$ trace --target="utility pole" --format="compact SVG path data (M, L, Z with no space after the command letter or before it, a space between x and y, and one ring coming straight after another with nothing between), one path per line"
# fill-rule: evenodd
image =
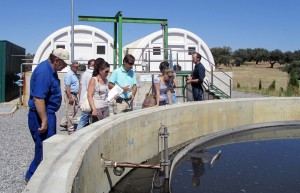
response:
M74 0L71 0L71 62L75 61L74 60Z

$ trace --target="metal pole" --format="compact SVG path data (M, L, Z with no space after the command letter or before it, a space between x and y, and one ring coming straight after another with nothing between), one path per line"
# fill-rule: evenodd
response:
M168 148L168 132L167 127L164 127L164 153L165 169L165 178L167 178L168 180L169 176L169 167L170 161L169 163Z
M23 81L23 86L20 86L19 89L19 101L21 107L22 105L22 87L24 86L24 82ZM20 81L22 78L24 81L23 76L23 70L22 70L23 68L23 64L21 64L20 75L21 73L20 77Z
M163 149L161 153L162 158L163 157L161 161L161 166L163 167L165 175L165 178L168 179L169 177L169 170L170 164L168 150L168 134L169 136L168 130L166 126L162 125L160 128L160 136L163 141L162 144L163 142L163 147L162 147ZM163 128L163 132L162 130Z
M75 61L74 60L74 0L71 0L72 5L71 6L71 14L72 12L71 19L71 62Z

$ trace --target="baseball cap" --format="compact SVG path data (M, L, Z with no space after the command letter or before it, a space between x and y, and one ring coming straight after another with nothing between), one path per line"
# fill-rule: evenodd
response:
M69 52L66 50L62 48L57 48L53 50L52 54L57 57L63 60L65 60L63 61L67 64L71 64L70 60L69 59Z

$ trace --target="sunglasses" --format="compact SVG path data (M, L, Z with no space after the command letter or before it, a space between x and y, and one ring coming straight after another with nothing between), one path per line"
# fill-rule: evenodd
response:
M134 65L134 63L127 62L130 66Z
M105 73L109 73L109 71L104 71Z

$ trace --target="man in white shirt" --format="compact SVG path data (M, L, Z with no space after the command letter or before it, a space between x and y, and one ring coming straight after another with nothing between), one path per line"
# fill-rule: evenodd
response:
M88 85L93 73L95 60L93 59L92 59L88 61L88 69L82 74L80 82L79 92L80 104L82 101L83 96L86 94L88 87ZM78 125L76 130L78 130L84 127L88 124L90 112L82 112L81 115L80 121Z

